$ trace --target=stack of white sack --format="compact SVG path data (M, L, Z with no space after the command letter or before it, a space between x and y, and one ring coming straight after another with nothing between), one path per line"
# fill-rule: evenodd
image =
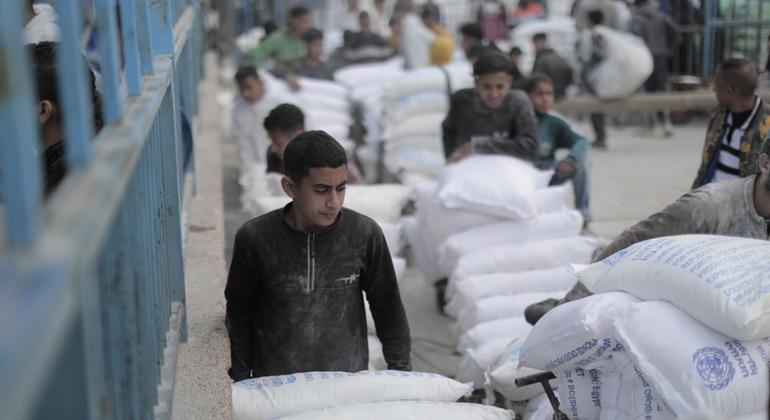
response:
M511 33L512 45L518 47L523 51L518 66L520 70L526 75L530 75L535 59L535 53L532 41L534 35L540 33L546 33L549 47L554 49L557 54L569 61L575 57L575 47L577 40L577 34L574 19L567 16L554 16L544 20L533 20L524 22L516 27Z
M381 140L382 128L381 117L383 110L384 85L396 80L404 74L403 65L403 58L397 57L382 62L350 65L337 70L334 76L335 81L346 86L350 92L351 101L360 108L362 123L366 131L363 144L355 151L367 182L372 182L376 180L381 159Z
M374 419L421 419L428 418L493 420L513 418L512 412L494 407L454 402L472 392L472 386L432 373L389 371L362 371L357 373L337 372L310 372L251 379L232 384L233 419L239 420L278 419L321 419L350 420L363 418Z
M569 263L588 263L597 245L597 239L579 236L583 223L580 212L564 208L566 189L545 188L552 173L538 171L530 163L504 156L477 155L446 167L436 185L417 189L418 220L406 224L407 237L415 251L415 259L430 281L449 276L445 297L447 314L457 318L455 348L464 355L457 372L457 379L484 385L484 373L498 361L513 339L525 339L531 327L523 319L525 310L531 304L550 298L561 298L576 282L575 275L567 268Z
M403 256L406 244L401 213L409 200L411 189L400 184L377 184L375 185L351 185L346 188L344 207L362 214L374 220L380 226L391 254L395 271L398 278L402 279L407 267L406 260ZM253 217L257 217L274 210L282 208L292 200L282 190L280 184L281 175L273 174L265 174L261 177L246 177L242 182L244 190L241 197L242 211Z
M562 305L547 313L531 331L520 352L520 367L553 371L558 377L563 410L570 418L591 419L647 418L652 419L693 418L731 419L736 418L765 418L770 391L768 369L770 358L770 300L766 286L770 281L770 244L762 240L700 235L685 235L652 239L636 244L598 263L577 269L578 278L592 291L600 294Z
M300 89L294 92L284 80L277 78L267 71L260 71L260 77L267 93L277 98L271 102L292 104L301 109L305 115L305 129L310 130L323 130L327 132L344 146L350 147L349 130L352 123L351 112L352 102L349 89L345 85L333 81L305 78L298 78Z
M344 85L329 81L305 78L297 79L301 89L296 92L292 91L286 82L261 69L259 75L263 83L264 94L258 103L253 105L253 114L246 114L241 118L242 130L254 130L255 134L246 139L240 140L256 143L248 146L248 150L240 150L239 179L242 188L247 196L263 195L260 191L265 182L266 158L270 141L262 125L264 119L273 108L284 103L295 105L305 113L305 129L325 131L337 140L349 154L354 153L355 143L350 139L351 113L351 101L349 91ZM257 148L261 157L261 161L254 161L252 148ZM253 192L248 190L257 189Z
M385 168L392 174L403 177L414 174L434 179L438 176L445 164L442 139L441 124L448 112L449 96L455 91L473 86L472 69L468 62L458 62L442 67L432 67L413 70L407 72L397 79L383 86L382 107L382 136Z
M546 187L553 172L536 170L532 165L517 159L496 155L476 155L446 167L442 172L438 182L425 182L414 186L413 195L417 211L416 218L405 223L406 234L417 264L427 281L432 283L451 274L446 268L452 266L447 253L441 268L439 265L439 251L443 243L454 234L487 225L522 220L532 221L542 214L565 211L568 194L568 186ZM449 245L445 249L449 252L459 252ZM521 227L520 231L526 233L527 227Z

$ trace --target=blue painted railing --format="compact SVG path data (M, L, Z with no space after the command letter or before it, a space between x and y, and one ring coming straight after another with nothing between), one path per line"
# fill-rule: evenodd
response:
M33 147L40 137L29 61L22 39L24 1L0 1L0 187L3 219L0 242L0 419L145 419L170 417L177 346L186 336L181 214L184 173L191 167L193 120L198 108L197 86L202 76L203 33L197 0L94 0L105 127L93 138L93 115L80 38L81 21L79 1L54 1L61 33L57 61L69 173L56 191L43 203L41 157ZM121 82L127 95L121 97Z

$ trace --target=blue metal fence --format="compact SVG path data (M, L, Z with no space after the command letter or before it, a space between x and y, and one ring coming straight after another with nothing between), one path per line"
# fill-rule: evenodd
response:
M186 336L181 214L184 171L191 167L193 123L198 107L197 86L202 76L202 27L197 0L95 0L96 26L102 83L102 99L105 127L93 138L93 115L80 42L81 12L78 1L55 1L61 36L57 54L61 107L67 110L63 118L69 174L47 201L42 201L42 164L33 144L40 138L35 113L35 97L28 58L22 42L23 1L0 1L0 163L5 235L0 240L0 416L4 419L141 419L170 417L177 344ZM121 83L125 83L128 98L121 98Z

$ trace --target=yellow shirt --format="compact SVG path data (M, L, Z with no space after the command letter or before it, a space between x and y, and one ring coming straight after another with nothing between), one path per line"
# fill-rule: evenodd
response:
M430 65L444 65L449 64L452 60L454 52L454 40L446 29L439 25L435 25L432 29L436 36L430 46Z

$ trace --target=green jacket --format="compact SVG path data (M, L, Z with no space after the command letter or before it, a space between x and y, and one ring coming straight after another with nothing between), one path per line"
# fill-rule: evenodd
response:
M760 99L759 108L747 131L741 140L740 149L741 153L740 160L740 177L747 177L758 173L758 157L761 151L763 140L767 135L770 128L770 106ZM727 108L720 108L719 112L712 118L709 124L702 156L702 162L692 187L694 189L711 182L714 176L718 155L716 151L726 127Z
M249 55L249 60L255 67L260 68L264 63L267 58L273 58L278 64L294 60L298 60L304 58L307 54L305 43L302 39L295 37L286 29L282 29L273 33L258 45Z
M583 136L575 132L567 122L560 117L550 114L544 114L536 113L538 142L538 149L535 163L538 168L543 169L549 169L553 167L555 163L555 152L559 149L569 149L569 156L576 161L585 161L587 157L589 146L587 139Z

